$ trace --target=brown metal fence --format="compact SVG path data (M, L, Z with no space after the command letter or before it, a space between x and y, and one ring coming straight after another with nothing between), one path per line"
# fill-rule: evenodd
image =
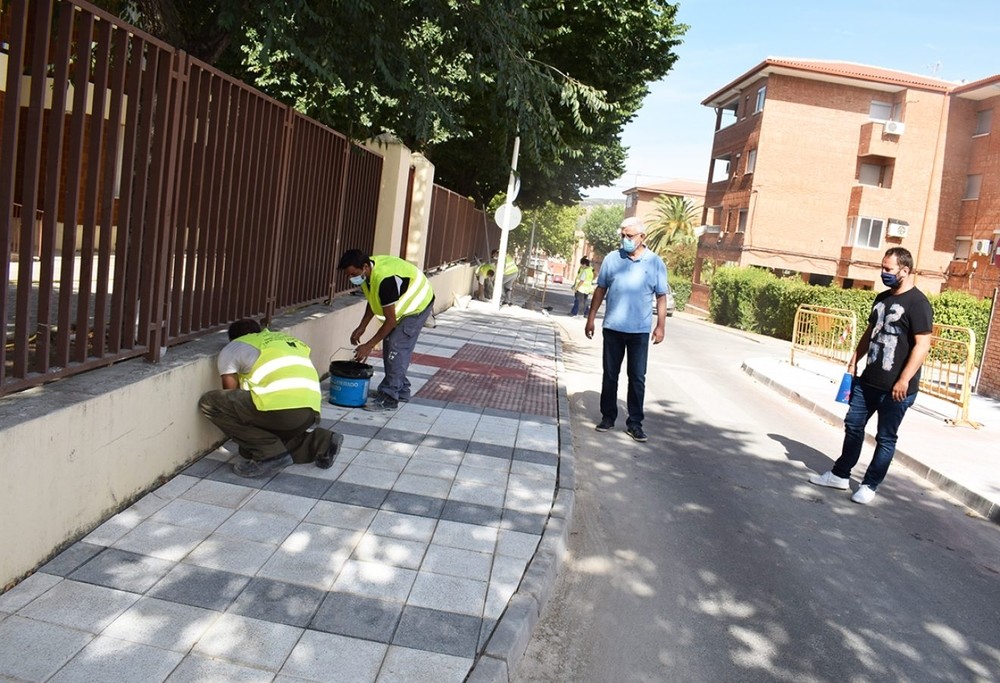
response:
M499 244L500 230L493 219L488 217L484 211L476 208L471 200L436 184L433 189L425 264L426 270L465 260L488 259L490 250Z
M82 1L14 0L0 7L0 180L0 235L5 273L0 311L4 324L0 361L0 394L134 356L158 360L164 348L247 315L269 317L279 310L326 299L348 287L335 270L336 255L347 246L371 250L383 158L202 63Z

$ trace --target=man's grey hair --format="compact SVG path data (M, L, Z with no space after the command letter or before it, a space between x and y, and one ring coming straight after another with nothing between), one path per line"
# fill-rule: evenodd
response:
M639 234L645 234L646 230L642 221L638 217L635 216L624 219L620 225L620 228L636 228L639 232Z

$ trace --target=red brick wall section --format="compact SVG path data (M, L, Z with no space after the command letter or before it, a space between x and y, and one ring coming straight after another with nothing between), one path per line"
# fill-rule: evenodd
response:
M991 332L984 350L983 357L980 367L980 374L977 386L977 393L981 395L1000 399L1000 304L999 298L995 292L990 328Z

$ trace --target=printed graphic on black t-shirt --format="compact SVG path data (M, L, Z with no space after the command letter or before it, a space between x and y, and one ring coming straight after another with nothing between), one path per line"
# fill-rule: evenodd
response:
M893 296L890 290L877 295L868 321L872 328L866 366L861 378L865 384L889 391L898 379L909 357L917 335L931 332L933 328L933 313L929 302L924 294L915 287L901 294ZM920 377L919 369L910 380L907 393L911 394L917 391Z

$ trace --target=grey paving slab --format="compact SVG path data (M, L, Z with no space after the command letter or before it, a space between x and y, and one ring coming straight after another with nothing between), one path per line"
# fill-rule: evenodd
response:
M391 646L387 653L378 676L377 683L460 683L465 680L473 661L472 659L396 646Z
M281 673L305 680L326 682L332 680L363 682L374 682L388 648L385 644L316 631L307 631L302 637L281 669Z
M403 611L393 642L394 645L472 659L476 654L481 624L481 619L475 616L459 614L414 606L406 606Z
M427 550L420 568L424 571L465 578L482 580L484 576L489 578L493 559L493 552L482 552L439 545L431 545Z
M182 654L140 644L102 636L93 640L49 680L53 683L93 683L97 681L112 681L124 683L153 683L165 680L182 658Z
M245 511L257 511L290 517L301 521L307 516L317 503L313 500L295 495L272 491L259 491L244 506Z
M223 659L239 664L276 671L280 668L303 634L303 629L228 613L219 617L194 646L193 652Z
M13 615L0 622L0 680L44 681L49 678L93 639L94 635L74 629Z
M312 499L320 499L329 488L332 482L326 479L284 472L280 472L264 486L264 490L292 495Z
M39 571L27 578L5 593L0 596L0 612L13 613L20 609L62 581L62 577L49 574Z
M273 679L272 672L243 666L233 663L196 654L188 654L167 679L167 683L270 683Z
M376 514L369 528L370 532L379 535L424 542L429 542L433 535L436 525L436 520L414 515L399 513L383 509Z
M320 525L356 530L365 530L374 518L378 510L368 507L331 501L317 501L305 518L305 521Z
M432 540L433 544L487 553L492 553L496 546L499 528L445 520L439 520Z
M150 597L142 597L110 624L101 635L183 653L187 652L220 615L215 611Z
M184 558L183 563L250 576L255 575L260 568L277 550L278 545L254 542L243 538L228 537L218 533L210 536Z
M393 486L393 491L440 498L446 497L451 486L451 479L408 473L404 471L399 476Z
M249 577L228 572L185 564L178 564L148 592L148 595L170 601L217 611L224 611L232 604L249 581Z
M82 542L78 542L71 545L60 553L54 558L41 567L39 571L52 575L65 576L73 572L103 550L103 546Z
M478 580L428 571L422 568L415 578L406 604L415 606L482 617L488 584L485 580Z
M313 618L310 628L317 630L360 639L384 643L391 643L404 606L403 602L392 601L335 591L328 593Z
M114 543L112 547L123 550L171 561L178 561L182 559L206 538L210 535L211 529L194 529L146 520L127 533Z
M315 588L283 582L261 577L257 577L251 580L237 599L229 608L229 612L243 616L292 626L305 627L309 624L325 596L325 592Z
M409 569L416 569L420 567L428 547L427 543L382 536L371 533L366 533L355 548L352 558L365 562L378 562L393 566L401 567Z
M96 634L100 632L140 597L136 594L109 588L68 580L64 580L17 612L21 616Z
M213 531L232 515L234 510L230 508L194 501L182 499L175 499L151 516L148 521L202 531Z
M357 505L372 508L378 508L389 494L387 489L359 484L354 484L338 481L331 485L321 498L325 500Z
M441 519L485 526L494 526L499 527L502 517L502 510L498 508L466 502L450 500L445 505L441 515Z
M382 510L435 519L440 516L445 504L445 499L438 497L393 490L389 492L381 506Z
M107 548L70 574L68 578L82 582L104 586L134 593L144 593L162 578L175 564L174 562L111 548Z
M258 571L257 576L310 587L325 591L330 589L350 557L351 550L342 550L332 553L326 551L286 550L280 548Z
M334 590L345 593L350 593L373 598L392 601L405 602L409 596L417 571L374 562L365 562L358 560L350 560L344 565L343 569L333 585Z
M298 526L300 519L295 517L271 513L253 509L244 509L236 512L217 529L216 534L277 546L281 544L294 529Z
M243 504L255 493L255 489L246 486L211 480L201 480L182 494L181 498L226 508L238 508Z

